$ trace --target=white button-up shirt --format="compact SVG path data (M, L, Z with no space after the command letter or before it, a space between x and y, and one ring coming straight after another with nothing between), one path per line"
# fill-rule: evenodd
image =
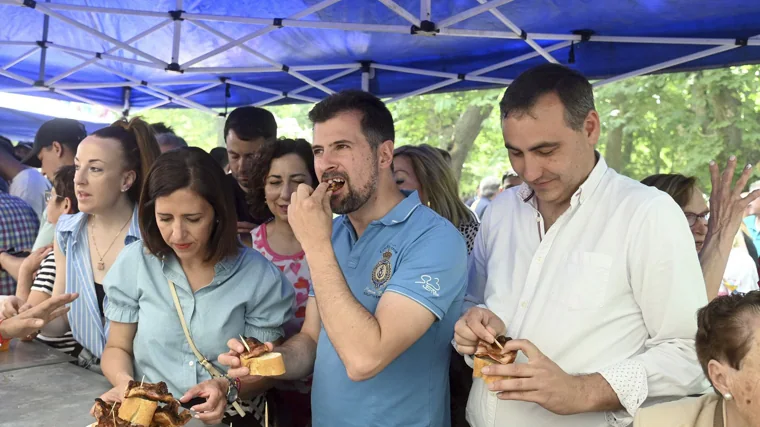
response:
M483 304L505 322L510 337L530 340L547 356L567 372L573 374L600 373L610 384L626 410L614 413L588 413L560 417L534 403L498 400L481 379L475 379L467 407L467 418L473 427L539 426L548 427L594 427L627 425L646 398L673 398L704 392L708 387L695 354L696 311L707 303L704 282L693 239L683 212L668 195L618 174L600 156L597 164L585 182L573 196L568 210L546 231L532 191L526 185L501 193L486 212L470 258L469 293L475 302ZM521 352L515 363L528 362Z

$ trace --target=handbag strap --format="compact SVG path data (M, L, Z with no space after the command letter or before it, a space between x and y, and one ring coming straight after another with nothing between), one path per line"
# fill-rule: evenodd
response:
M226 377L207 360L200 352L195 345L192 339L184 317L175 285L172 281L168 281L178 316L186 338L189 345L199 362L209 373L214 378ZM240 416L244 418L245 414L238 402L233 402L233 406Z

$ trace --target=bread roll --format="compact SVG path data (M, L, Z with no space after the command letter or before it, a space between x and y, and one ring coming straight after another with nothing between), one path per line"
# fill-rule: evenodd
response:
M137 397L131 397L123 400L118 412L118 417L133 424L145 426L150 426L152 422L153 416L158 407L158 403L156 402Z
M242 365L249 368L251 375L266 376L278 376L284 374L286 371L283 359L281 353L269 352L258 357L250 358L241 358Z

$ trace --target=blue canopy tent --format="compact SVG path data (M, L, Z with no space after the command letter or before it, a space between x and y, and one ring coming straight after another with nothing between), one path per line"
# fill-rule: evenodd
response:
M36 132L43 123L54 117L34 113L4 108L0 108L0 135L13 140L25 140L32 141ZM102 123L83 122L89 134L107 125Z
M335 91L351 88L366 90L391 101L430 92L504 86L527 68L548 61L570 65L596 81L596 86L647 73L716 67L760 62L760 0L640 0L589 2L582 0L244 0L228 1L174 0L55 0L48 2L29 0L0 0L0 91L86 102L129 114L160 107L187 107L218 114L213 108L298 102L314 102ZM0 123L8 120L0 111Z

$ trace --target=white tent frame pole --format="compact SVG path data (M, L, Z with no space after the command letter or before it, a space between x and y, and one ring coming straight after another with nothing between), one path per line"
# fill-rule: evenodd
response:
M109 71L110 73L129 81L141 84L134 86L134 89L151 95L161 99L162 97L155 95L157 93L181 105L216 115L217 112L200 104L187 99L179 95L158 87L149 83L146 85L142 86L142 81L139 79L120 72L100 63L94 63L93 65L102 69ZM67 54L81 59L85 59L79 55L67 52Z
M344 70L340 72L324 78L318 81L321 84L325 84L329 82L346 76L353 73L361 68L358 64L353 68ZM262 100L252 105L261 107L269 104L286 98L285 96L279 95L268 99ZM288 96L291 97L298 94L313 88L311 85L305 85L301 87L290 92L288 92Z
M253 73L260 73L281 72L282 70L275 67L228 67L230 68L222 67L197 67L183 70L185 74L190 74L194 73L199 74L230 74Z
M395 66L383 64L371 63L372 68L398 72L412 74L422 75L441 78L483 82L506 85L510 84L512 80L506 79L487 77L482 77L475 75L463 74L463 79L460 79L460 74L435 71L423 70L406 67Z
M495 17L516 34L518 35L527 34L513 22L504 15L503 13L496 9L492 9L488 12ZM555 64L560 63L533 40L527 39L524 41L532 48L548 61ZM476 0L481 4L485 4L487 0Z
M593 83L593 87L601 87L611 83L661 70L685 63L731 50L741 47L737 45L732 46L718 46L689 55L667 61L629 72Z
M48 87L56 90L73 90L94 89L115 88L128 87L132 87L140 85L140 83L122 81L120 82L112 82L90 83L66 83L58 84Z
M81 12L103 13L107 14L118 15L149 17L166 18L168 14L165 12L160 12L132 9L113 8L103 7L88 6L59 3L51 3L45 5L52 10L61 10ZM17 4L22 2L7 1L0 0L0 4L4 3L9 4Z
M33 86L27 86L25 87L1 88L0 87L0 92L5 93L25 93L45 91L49 91L50 89L45 87Z
M478 76L503 68L540 56L538 52L531 52L493 65L476 70L467 74L468 77L474 76ZM562 42L557 44L549 46L544 50L547 52L551 52L571 46L571 42Z
M92 105L101 107L109 110L118 114L121 114L119 107L111 106L105 104L91 99L86 97L75 94L65 90L55 90L55 94L56 93L60 94L77 101Z
M98 61L98 58L92 58L70 69L65 72L46 81L46 84L53 84L77 72ZM125 41L126 44L131 44L157 31L170 24L173 20L168 19L142 32ZM105 54L109 54L114 52L120 50L120 47L111 47L103 53Z
M168 64L153 56L96 30L65 16L55 12L48 8L43 4L37 3L35 10L46 15L66 23L102 40L106 41L125 50L129 51L154 63L166 67Z
M220 83L220 78L213 78L211 79L185 80L178 80L156 81L152 81L151 84L158 86L181 86L198 85L202 85L216 83Z
M432 13L431 0L420 0L420 20L424 20L431 21L432 19Z
M222 85L221 81L217 81L217 82L198 88L192 90L181 94L182 97L187 98L197 94L217 87ZM157 108L158 108L171 103L171 101L164 100L160 102L146 106L136 110L132 114L134 115Z
M172 52L171 59L171 63L175 64L179 64L179 57L181 42L182 19L178 19L174 20L173 37ZM183 0L176 0L176 11L181 11L183 7Z
M7 46L32 47L34 46L39 47L36 41L0 41L0 46Z
M278 68L298 79L330 95L334 93L332 90L320 84L295 70L291 70L283 64L278 62L250 47L244 44L241 44L240 48L263 60L276 68ZM196 22L194 24L215 35L227 41L234 41L234 39L201 22Z
M406 20L412 24L418 27L421 25L421 20L412 14L404 8L392 0L377 0L383 4L399 16Z
M276 102L280 100L285 99L285 96L279 95L280 96L276 96L269 98L263 100L253 104L251 105L258 107L262 107L274 102Z
M461 81L457 78L453 78L451 79L445 80L426 87L424 87L408 93L394 97L385 103L391 103L399 101L406 98L419 95L452 85Z
M57 49L73 53L90 56L96 59L105 59L152 68L163 70L166 68L150 62L149 62L128 58L118 56L105 53L100 53L78 48L56 44L52 42L49 42L45 44L49 48Z
M487 2L447 18L438 23L437 26L442 29L468 19L506 4L511 2L514 0L491 0Z
M2 67L3 70L7 70L20 63L27 59L33 55L38 51L39 47L34 47L28 51Z
M22 83L23 83L34 86L35 82L35 81L31 79L21 76L18 75L9 71L4 70L0 70L0 76L3 76Z
M367 92L371 91L370 90L370 77L371 67L370 69L362 71L361 82L361 87L362 91Z
M267 27L230 42L205 54L191 60L181 65L181 69L185 69L205 60L243 44L252 39L268 33L280 28L277 26L273 25L273 19L266 19L256 23L267 25ZM322 10L342 0L324 0L293 15L286 19L293 20L297 20ZM184 18L191 21L208 20L202 17L206 15L186 14Z
M228 80L226 83L236 86L256 91L272 94L276 96L282 96L305 101L310 102L319 102L319 99L311 97L304 96L296 94L287 93L282 91L272 89L260 86L237 81L232 80Z

